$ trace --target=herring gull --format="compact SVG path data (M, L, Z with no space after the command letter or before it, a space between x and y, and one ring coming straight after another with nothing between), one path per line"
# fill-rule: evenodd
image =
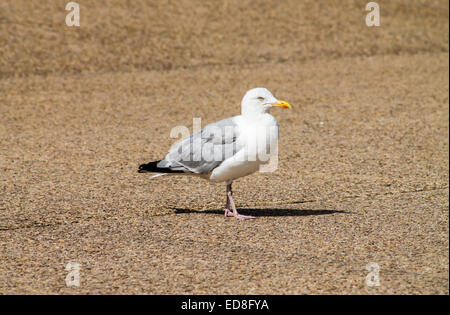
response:
M138 173L160 173L152 177L169 174L174 175L194 175L215 182L226 182L226 195L225 216L240 219L253 219L253 216L242 215L238 213L233 199L232 182L238 178L249 175L257 171L261 165L266 164L275 151L278 139L278 127L277 120L268 112L271 107L291 108L290 103L283 101L277 100L270 91L264 88L255 88L248 91L243 98L241 104L241 115L225 119L208 125L200 131L174 144L164 159L143 164L139 166Z

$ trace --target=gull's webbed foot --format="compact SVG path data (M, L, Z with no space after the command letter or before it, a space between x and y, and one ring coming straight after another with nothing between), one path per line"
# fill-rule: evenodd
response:
M224 212L225 217L233 217L234 215L232 211L230 209L226 208L224 209L225 213Z

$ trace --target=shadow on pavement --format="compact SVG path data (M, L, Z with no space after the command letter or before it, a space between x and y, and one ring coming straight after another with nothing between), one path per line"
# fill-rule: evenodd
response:
M342 213L346 214L351 213L343 210L321 210L299 209L289 209L267 208L263 209L257 208L247 208L241 209L237 208L239 213L245 215L249 215L257 217L295 216L325 215L337 213ZM175 214L218 214L223 215L225 210L197 210L178 208L170 208L175 210Z

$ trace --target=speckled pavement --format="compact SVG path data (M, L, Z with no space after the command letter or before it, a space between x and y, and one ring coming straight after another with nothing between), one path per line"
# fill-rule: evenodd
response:
M382 26L371 29L364 25L365 3L344 0L341 6L310 1L300 5L297 1L274 2L226 1L219 8L197 1L181 1L176 9L169 1L151 5L138 0L132 8L123 1L79 2L82 9L81 27L75 31L64 26L64 0L41 4L19 0L0 4L0 40L8 45L0 48L0 294L409 294L449 294L449 100L448 5L446 1L381 2ZM137 174L138 164L162 157L176 139L170 139L170 130L179 124L192 128L192 117L202 117L202 125L239 113L239 103L246 90L260 85L269 88L278 98L291 102L292 110L272 110L280 125L279 163L277 172L255 174L239 180L233 185L238 210L258 218L246 222L224 217L225 185L209 183L196 178L164 177L151 180L149 174ZM65 266L69 262L80 263L80 287L67 287ZM379 264L379 286L366 286L367 264ZM22 11L28 5L32 15Z

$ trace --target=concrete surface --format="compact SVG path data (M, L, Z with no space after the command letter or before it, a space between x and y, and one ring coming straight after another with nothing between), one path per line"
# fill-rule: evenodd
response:
M172 293L251 294L449 294L449 98L448 1L380 1L382 26L369 28L365 24L365 1L320 2L310 1L155 1L81 1L81 27L71 29L64 24L66 1L32 1L18 0L1 2L0 8L0 294L53 294ZM163 157L175 139L169 138L170 129L177 125L192 126L192 117L201 117L204 124L239 113L239 103L247 88L266 86L276 97L291 102L293 110L273 110L280 124L279 170L271 174L255 174L234 183L235 199L240 212L257 216L256 220L241 222L223 216L225 185L214 185L200 179L174 177L151 180L149 175L136 173L138 164ZM67 287L65 265L72 260L81 264L80 287ZM366 287L367 263L379 264L380 287Z

